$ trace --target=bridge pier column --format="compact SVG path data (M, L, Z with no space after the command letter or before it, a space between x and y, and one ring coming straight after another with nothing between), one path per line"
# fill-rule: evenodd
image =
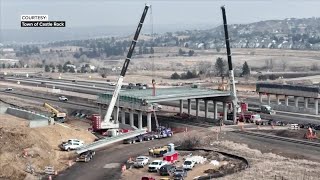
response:
M130 110L130 126L134 126L134 115L133 110Z
M147 112L147 128L148 132L151 132L151 128L152 130L151 125L151 112Z
M304 108L308 108L308 98L305 97L304 100Z
M261 105L263 103L262 94L263 93L259 93L259 101Z
M295 107L298 107L299 99L299 97L295 96L294 95L294 99Z
M236 104L232 103L233 107L233 120L234 124L237 124L237 109Z
M270 94L267 94L267 102L269 106L271 104L270 99Z
M183 100L180 100L180 114L184 113L183 112Z
M102 120L103 116L102 118L103 115L102 114L102 106L103 105L99 104L99 114Z
M205 105L205 118L208 118L208 100L206 100L204 101Z
M315 111L315 114L318 115L318 103L319 99L314 99L315 109L316 113Z
M285 95L285 105L288 106L289 106L289 96Z
M213 101L214 109L214 120L217 120L218 118L218 111L217 108L218 110L217 105L217 101Z
M227 107L227 103L225 102L223 102L223 121L227 121L227 112L228 108Z
M127 123L125 121L125 117L126 113L124 109L121 109L121 123L123 124Z
M138 114L138 128L141 129L142 129L142 111L139 111Z
M199 114L199 99L196 99L196 118L198 118Z
M276 94L276 102L278 106L280 103L280 99L278 94Z
M188 99L188 115L192 114L191 113L191 99Z

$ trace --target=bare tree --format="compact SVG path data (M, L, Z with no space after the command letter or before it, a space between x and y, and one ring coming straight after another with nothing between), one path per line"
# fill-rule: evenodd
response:
M273 59L269 59L265 60L265 66L267 70L272 70L274 66L273 61Z
M283 60L281 60L281 66L283 71L285 71L287 69L288 63L287 61Z
M212 71L212 63L211 63L207 61L201 61L199 62L198 62L196 66L200 74L204 74L202 75L207 76L209 73L211 69Z
M311 71L318 71L319 69L318 64L317 63L313 63L311 67Z

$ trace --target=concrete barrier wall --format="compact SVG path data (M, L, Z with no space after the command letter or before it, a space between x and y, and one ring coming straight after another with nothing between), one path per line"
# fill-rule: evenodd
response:
M29 127L41 127L49 125L49 117L47 117L43 115L31 112L26 110L9 107L8 109L7 107L6 113L7 113L14 116L25 119L30 120L29 125Z
M271 103L271 106L274 110L285 111L297 113L312 114L316 114L316 113L315 109L306 109L303 107L295 107L291 106L279 105L272 105Z
M4 114L7 110L7 107L3 106L0 105L0 114Z

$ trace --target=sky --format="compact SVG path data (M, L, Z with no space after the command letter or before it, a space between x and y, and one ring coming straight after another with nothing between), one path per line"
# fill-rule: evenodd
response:
M130 0L0 0L0 28L5 29L20 29L20 15L29 14L42 14L49 15L49 20L59 20L66 21L67 27L83 27L106 26L121 26L136 25L141 15L143 9L146 2L152 5L152 16L148 17L147 21L151 22L149 17L152 17L154 26L171 26L176 27L183 26L192 27L204 25L210 28L222 24L220 5L226 5L228 24L237 23L249 23L263 20L291 18L292 17L299 18L320 17L320 1L316 0L221 0Z

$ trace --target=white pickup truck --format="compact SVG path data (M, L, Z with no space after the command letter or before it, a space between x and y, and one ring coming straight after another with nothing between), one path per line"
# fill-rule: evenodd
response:
M134 164L132 165L137 168L143 167L148 164L149 160L149 157L143 156L138 156L135 160Z
M67 151L74 150L79 148L83 146L84 144L84 142L80 140L76 139L70 139L66 142L63 142L60 146L61 149Z
M155 160L153 161L152 161L148 167L148 171L151 172L156 172L164 165L165 165L169 163L166 161L159 160Z

